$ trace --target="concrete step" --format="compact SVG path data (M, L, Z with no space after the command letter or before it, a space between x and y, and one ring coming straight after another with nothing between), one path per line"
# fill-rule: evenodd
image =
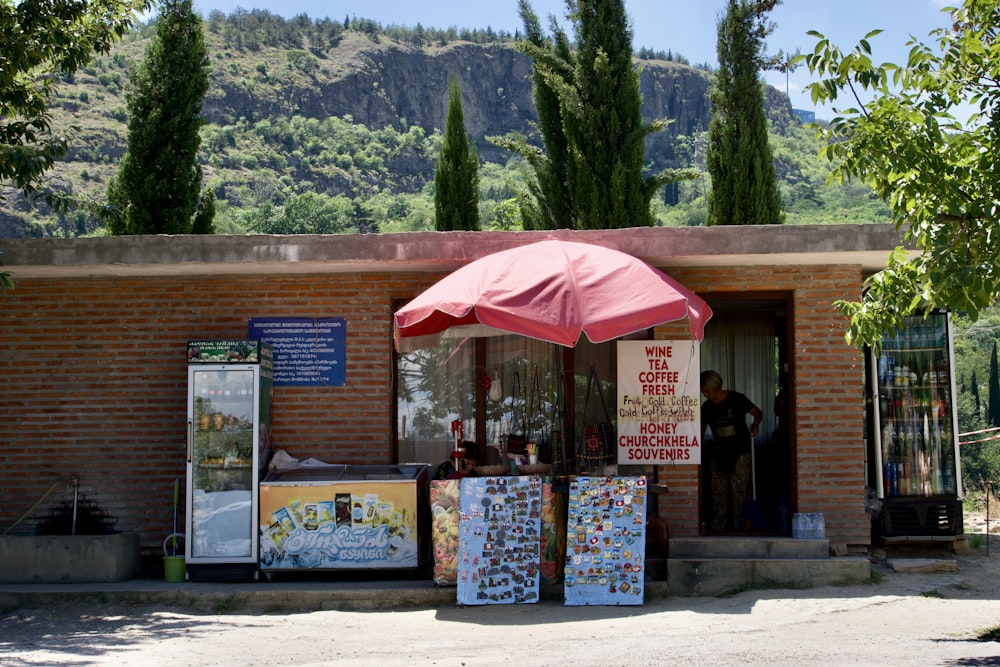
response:
M759 537L728 536L724 537L690 537L670 538L668 544L670 558L696 559L708 558L713 559L766 559L770 558L785 559L821 559L829 557L829 541L824 539L797 539L781 537Z
M824 558L678 558L672 554L666 561L666 575L669 594L681 596L713 596L757 588L808 588L827 585L861 584L870 580L870 561L862 557Z

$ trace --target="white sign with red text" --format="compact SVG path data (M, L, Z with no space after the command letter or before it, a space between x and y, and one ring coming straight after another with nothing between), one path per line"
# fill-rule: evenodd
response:
M660 341L618 341L617 462L622 465L663 464L701 464L700 383L699 342L686 340Z

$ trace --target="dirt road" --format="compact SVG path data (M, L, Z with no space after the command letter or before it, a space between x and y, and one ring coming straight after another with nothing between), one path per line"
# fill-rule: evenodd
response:
M209 615L188 610L119 606L98 608L69 602L42 609L24 609L0 616L0 666L72 664L78 666L123 665L253 666L258 665L585 665L1000 665L1000 643L976 639L984 629L1000 626L1000 538L995 536L990 557L981 545L957 556L958 572L922 574L893 572L883 565L874 566L878 581L872 585L794 590L748 591L728 598L670 598L650 601L639 607L566 607L559 603L366 612L326 611L278 615L245 608Z

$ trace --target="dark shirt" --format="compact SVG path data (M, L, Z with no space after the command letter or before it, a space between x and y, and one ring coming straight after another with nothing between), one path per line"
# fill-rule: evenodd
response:
M451 459L440 464L435 471L432 479L437 480L453 479L457 472L457 471Z
M746 416L756 406L744 394L729 390L725 399L717 404L707 400L701 406L701 422L711 430L713 444L711 449L720 470L733 471L736 460L741 454L749 453L751 436L746 421Z

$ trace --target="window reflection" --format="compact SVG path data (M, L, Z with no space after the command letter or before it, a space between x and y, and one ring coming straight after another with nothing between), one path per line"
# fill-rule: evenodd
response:
M582 431L588 375L592 364L597 371L612 420L615 416L617 366L615 341L595 344L584 338L572 349L518 335L443 338L436 346L398 354L396 368L397 429L398 461L436 463L445 460L454 444L450 423L457 419L462 421L466 437L480 444L486 464L500 463L506 447L515 453L522 453L525 442L537 443L540 461L553 464L566 473L575 473L575 436ZM589 413L600 405L592 398Z

